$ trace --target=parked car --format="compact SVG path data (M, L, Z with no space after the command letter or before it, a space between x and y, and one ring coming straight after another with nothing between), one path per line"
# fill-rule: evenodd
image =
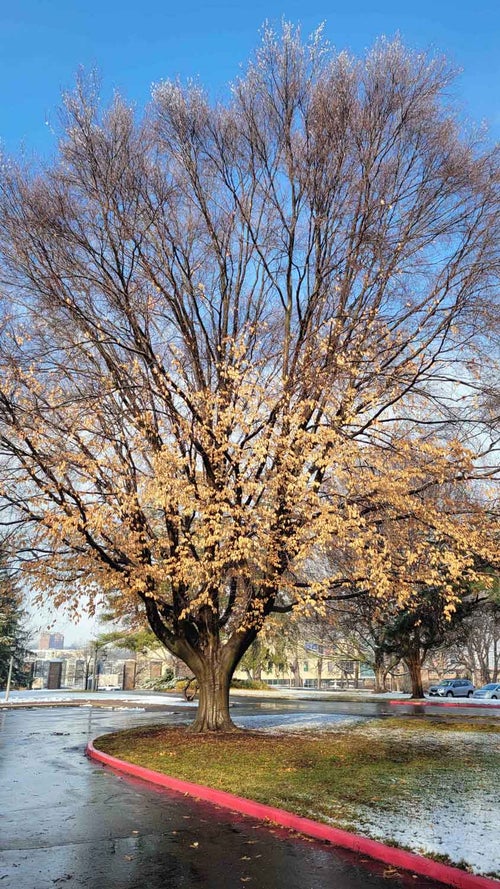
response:
M457 678L458 679L449 679L443 680L437 685L431 686L428 691L429 696L464 697L472 697L474 692L474 686L470 680Z
M496 699L500 699L500 683L489 683L474 691L473 697L475 698Z

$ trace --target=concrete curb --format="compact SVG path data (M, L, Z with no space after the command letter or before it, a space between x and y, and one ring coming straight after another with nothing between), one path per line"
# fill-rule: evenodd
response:
M351 850L395 867L403 869L458 889L500 889L500 882L489 878L475 875L405 850L385 845L379 842L257 802L222 791L172 777L116 758L97 750L90 741L85 749L88 757L127 775L216 805L261 820L269 821L280 826Z

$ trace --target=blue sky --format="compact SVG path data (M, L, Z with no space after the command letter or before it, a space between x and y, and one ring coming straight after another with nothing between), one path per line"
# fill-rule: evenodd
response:
M307 34L324 20L327 35L334 45L360 54L381 34L394 35L398 30L407 44L418 49L434 48L448 55L462 70L454 94L464 115L475 121L489 120L493 137L500 136L500 111L497 91L500 80L500 5L497 0L422 0L410 3L404 0L358 0L350 3L288 0L256 0L242 5L225 0L187 0L183 4L165 0L148 0L144 4L127 0L3 0L0 13L0 71L4 100L0 109L0 139L8 153L16 153L22 145L28 153L49 153L53 144L46 120L55 121L61 90L72 86L79 65L99 68L106 97L115 87L141 106L148 98L151 83L169 77L197 76L216 95L221 94L227 82L234 78L257 44L259 30L266 18L278 24L282 16L301 25Z
M72 87L78 66L100 69L105 98L116 88L140 106L148 100L151 84L168 77L198 77L214 96L223 94L227 82L235 78L259 41L259 30L266 19L278 25L282 17L301 25L306 35L324 21L326 37L338 48L362 54L381 33L392 37L398 30L409 47L442 51L462 70L453 94L464 116L475 121L489 120L493 138L500 137L500 111L497 88L500 81L500 5L497 0L418 0L358 0L354 2L315 0L255 0L239 4L224 0L186 0L180 3L169 0L147 0L143 4L126 0L3 0L0 7L0 80L4 97L0 107L0 142L10 155L21 151L49 156L55 143L47 122L56 121L61 90ZM48 623L64 631L69 642L96 634L94 621L84 621L76 629L48 608L43 614L33 615L32 626L44 628Z

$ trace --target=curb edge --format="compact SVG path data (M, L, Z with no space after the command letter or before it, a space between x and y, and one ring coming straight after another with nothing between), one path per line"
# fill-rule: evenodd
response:
M432 859L337 828L226 792L189 782L124 761L97 750L91 740L84 751L88 757L115 770L150 783L175 791L260 820L270 821L280 826L314 838L327 841L334 845L351 850L387 864L430 878L456 889L500 889L500 882L490 878L468 873L457 868L437 862Z

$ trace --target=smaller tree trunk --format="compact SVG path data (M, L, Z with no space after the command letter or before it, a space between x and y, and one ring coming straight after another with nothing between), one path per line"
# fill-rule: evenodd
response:
M390 689L398 692L402 692L403 680L401 674L397 673L396 674L392 674L393 682L393 687L394 688Z
M383 664L377 664L377 662L374 666L375 680L375 684L374 689L375 693L382 693L386 691L386 672Z
M491 674L488 663L483 660L480 665L480 679L481 683L485 685L492 681Z
M323 662L323 658L318 658L317 667L318 685L318 689L320 690L322 686L322 676Z
M385 660L383 652L379 648L375 648L375 656L373 666L375 677L375 684L374 689L375 693L382 693L386 691L386 687L387 669L384 662Z
M292 669L294 684L295 687L302 687L302 679L300 673L300 668L298 658L296 657L291 665Z
M405 663L407 666L409 671L411 683L411 697L416 699L424 697L422 678L422 665L419 657L415 654L405 658Z

